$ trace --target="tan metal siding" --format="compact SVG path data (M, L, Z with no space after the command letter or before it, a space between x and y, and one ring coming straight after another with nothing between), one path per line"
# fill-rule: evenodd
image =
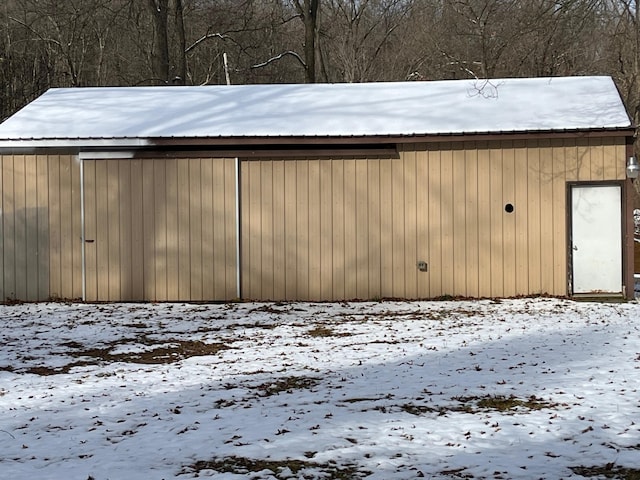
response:
M85 236L90 242L86 244L87 278L87 299L91 301L140 300L224 300L235 298L235 230L227 227L235 223L235 189L233 185L234 159L194 158L190 159L100 160L85 160Z
M282 160L265 159L243 162L243 244L249 248L243 259L243 293L246 298L271 299L339 300L353 298L430 298L447 295L492 297L543 293L567 295L566 181L624 179L624 139L604 139L530 140L424 144L404 147L399 159L353 158ZM428 272L419 272L415 264L420 260L428 261ZM507 214L505 206L512 203L514 211ZM295 272L296 283L287 280Z
M499 296L542 293L567 294L566 182L580 180L612 180L625 178L625 142L622 138L456 142L404 146L399 159L363 158L260 160L242 161L242 284L244 298L264 299L335 300L354 298L430 298L444 295ZM236 297L234 159L196 159L102 160L85 161L86 217L87 251L87 298L101 300L222 300ZM32 300L81 297L82 290L79 162L71 155L7 155L0 157L0 188L0 298ZM428 262L428 272L419 272L415 264L420 260ZM511 214L505 212L505 203L512 203L515 209Z
M503 189L503 198L499 207L501 215L503 219L503 230L504 234L503 241L504 246L503 253L504 276L503 289L505 296L512 296L516 294L517 290L516 279L517 275L516 260L516 220L517 216L515 212L510 213L506 212L508 203L515 206L515 151L512 141L504 144L502 159L503 173L502 183Z
M287 259L288 255L281 249L276 248L275 245L279 245L285 243L286 228L286 221L284 188L281 190L273 190L273 227L274 237L273 260L274 264L282 265L284 270L284 275L280 276L274 276L273 287L275 291L286 291L287 269ZM273 169L272 176L283 178L283 185L286 185L286 179L280 164L276 164Z
M131 209L132 203L132 187L131 168L121 168L117 161L118 168L116 180L118 187L118 200L113 211L118 213L118 223L117 235L112 235L113 240L117 239L119 250L119 260L122 265L131 265L134 260L132 249L132 229L131 229L133 214ZM133 268L128 271L121 274L119 287L124 291L131 291L134 285L133 276ZM85 164L84 172L85 184L85 192L91 192L95 190L95 180L93 180L92 188L89 188L88 177L92 168L87 169ZM90 227L94 225L97 220L94 215L88 216L85 211L85 223L87 227L85 234L92 231ZM88 205L93 204L94 195L85 193L85 210L89 211ZM85 247L87 261L91 257L90 253L95 252L89 243ZM87 294L89 290L89 283L94 284L94 282L87 282ZM95 299L97 292L92 290L92 294ZM118 285L114 281L113 285Z
M425 153L420 153L420 163L427 163L428 169L421 185L421 187L428 195L427 199L428 209L424 212L428 219L427 231L425 232L423 249L420 253L420 258L428 262L429 274L424 276L429 278L429 287L427 292L425 292L425 296L432 296L434 291L436 295L440 295L443 282L442 273L443 270L441 253L442 249L441 226L441 207L442 203L439 198L441 193L439 188L429 186L427 182L429 178L440 178L440 150L435 148L429 150ZM425 257L427 253L431 253L429 257Z
M418 156L417 151L424 150L424 146L419 145L413 154L416 158L416 230L415 234L416 238L416 261L427 260L423 256L424 251L428 251L429 245L428 233L429 231L429 203L428 190L420 183L421 179L427 178L428 172L428 162L422 161L418 161ZM416 272L417 292L417 298L426 297L430 287L429 276L425 275L421 272ZM421 239L423 243L421 248L417 248ZM374 194L371 198L375 198Z
M243 295L248 298L269 299L295 298L312 300L323 299L375 298L383 296L419 296L416 268L418 211L417 162L415 157L405 164L396 160L351 158L314 160L261 160L242 162L243 191ZM296 281L287 281L287 275L293 276Z
M513 197L515 228L515 292L528 292L531 286L528 270L529 256L539 258L539 243L529 237L529 219L537 205L537 197L529 192L529 184L526 142L517 140L514 144L514 188ZM529 248L533 249L530 254Z
M464 184L461 184L457 191L462 194L464 209L465 236L469 241L463 241L465 258L464 262L466 281L466 290L469 296L479 296L479 278L477 274L479 261L479 240L478 236L479 228L479 224L477 215L478 201L478 151L476 143L469 143L464 151L464 158L460 157L460 161L464 164L458 166L464 173Z
M201 222L201 249L200 254L204 265L211 261L214 265L224 265L224 262L216 263L214 245L218 239L224 246L225 223L214 229L214 191L216 187L214 181L214 170L212 162L202 161L201 166L202 185L200 194L203 212ZM215 277L213 268L202 268L201 274L202 290L201 294L203 298L215 298ZM165 232L161 237L160 244L166 247L169 228L167 214L161 216L157 222ZM172 274L172 270L168 268L165 254L165 260L161 270L158 274L167 285L163 290L163 295L168 296L168 279ZM214 236L217 230L222 230L217 238ZM164 186L167 178L162 178ZM224 188L220 198L224 198ZM160 192L156 189L156 195L160 196ZM223 183L224 177L218 182ZM205 188L208 184L211 188Z
M27 287L29 271L28 254L26 247L27 231L30 227L28 223L29 217L26 207L26 199L27 195L25 171L25 157L22 155L14 157L13 172L14 214L14 280L15 294L16 298L26 298Z
M54 298L80 298L82 291L80 224L79 166L75 157L68 155L0 155L0 185L2 189L0 196L0 267L2 271L0 278L0 299L14 299L32 301Z
M360 183L360 188L367 190L367 202L366 233L361 233L366 241L362 245L362 249L366 248L369 254L362 261L368 261L368 268L366 272L367 295L362 298L379 298L382 296L381 283L381 274L382 268L381 257L378 252L380 251L380 236L374 233L379 232L381 228L381 219L380 215L382 202L380 194L381 176L379 161L373 159L365 160L367 175L367 182ZM373 196L369 192L379 192Z
M50 241L48 250L49 262L49 297L56 298L81 298L82 288L80 225L80 207L79 164L76 157L68 155L55 155L48 158L49 183L48 187L49 227L49 235ZM42 245L47 252L46 242Z
M487 142L478 142L477 146L478 152L478 167L477 171L478 179L477 211L471 210L468 215L477 217L477 225L478 231L477 235L479 260L477 270L471 270L469 274L478 276L479 286L479 296L482 297L490 296L492 291L491 268L492 232L490 215L491 187L490 181L491 177L491 172L490 153ZM432 182L439 182L437 177L433 177ZM433 289L429 296L434 296L435 292ZM440 295L443 293L440 289L436 295ZM473 246L473 237L469 242ZM473 235L472 230L468 233Z
M46 215L49 195L48 168L49 158L43 155L38 155L35 160L36 167L35 188L35 193L37 213L36 231L38 232L36 238L38 266L39 266L37 274L32 281L38 287L35 296L35 301L49 298L49 275L48 268L40 268L41 265L48 266L50 259L50 250L48 241L49 237L49 218L47 214ZM80 294L81 294L81 266L74 270L74 281L80 273L76 283L80 285ZM81 256L79 252L74 253L74 260L81 262ZM80 295L76 295L76 290L74 289L72 297L77 299ZM80 233L79 229L74 232ZM79 265L77 262L73 265Z
M552 160L553 178L552 182L553 194L552 208L553 214L553 258L554 262L552 267L553 275L553 293L566 292L567 282L567 246L566 221L567 215L565 207L566 201L566 182L568 173L566 170L565 158L566 150L570 150L570 147L565 147L562 140L554 140L551 142L552 148Z
M2 294L2 299L11 298L16 298L15 278L16 274L15 235L16 226L15 223L15 211L14 202L15 200L13 182L14 172L14 156L5 156L2 159L2 221L3 228L2 233L2 265L3 269L2 273L3 279L2 285L3 289Z

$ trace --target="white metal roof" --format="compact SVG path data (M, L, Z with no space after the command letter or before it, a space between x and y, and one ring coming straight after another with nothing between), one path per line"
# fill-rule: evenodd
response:
M116 144L141 145L154 138L224 137L390 136L607 129L630 127L631 123L614 83L609 76L510 79L344 84L304 84L171 87L104 87L51 89L0 125L0 146L17 146L29 143L56 145L105 145Z

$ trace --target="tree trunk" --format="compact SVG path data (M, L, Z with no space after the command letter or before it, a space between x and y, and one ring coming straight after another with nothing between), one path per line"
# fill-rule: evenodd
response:
M153 83L157 85L166 85L169 81L168 17L168 0L149 0L149 4L151 11L153 22L153 40L151 52L151 60L153 75Z
M304 25L305 33L304 54L306 67L305 68L305 81L308 83L316 83L316 48L318 28L318 16L320 0L305 0L302 5L299 0L294 0L296 9L302 20Z
M182 0L175 0L175 12L174 19L177 38L177 46L175 54L176 56L176 76L172 83L179 85L186 85L186 40L184 24L184 12Z
M635 4L635 14L633 27L634 27L635 44L634 61L634 81L637 89L638 80L640 76L640 9L638 8L638 1L636 0ZM634 111L633 119L635 126L639 125L640 117L640 100L637 99Z

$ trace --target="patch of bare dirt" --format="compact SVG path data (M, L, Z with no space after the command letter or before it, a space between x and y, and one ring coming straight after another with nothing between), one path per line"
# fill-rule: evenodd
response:
M105 348L97 348L87 349L77 342L67 342L61 345L69 349L66 355L79 359L58 367L36 366L26 368L24 372L44 376L68 373L72 368L94 365L98 363L114 363L118 362L140 364L166 364L175 363L190 357L214 355L224 350L233 348L224 343L206 343L195 340L167 340L156 346L152 341L145 337L140 339L136 339L136 343L141 343L152 348L141 351L136 351L121 353L112 353L114 348L128 342L117 342Z
M585 477L595 477L622 480L640 480L640 469L619 467L614 464L608 464L604 466L597 466L587 467L583 466L577 467L571 467L571 470L578 475Z
M322 473L322 478L329 480L354 480L363 478L372 472L362 471L351 465L341 466L331 462L322 464L305 460L288 459L280 460L258 460L232 456L220 459L204 461L198 461L193 464L184 467L179 475L188 474L198 476L202 473L205 477L207 471L245 475L250 479L250 474L259 472L270 471L276 479L289 479L294 475L298 478L304 478L304 470L311 470Z
M426 405L404 404L400 408L408 413L415 415L420 415L432 413L436 413L443 415L449 412L455 412L476 413L484 411L498 411L506 413L531 410L552 409L561 406L555 403L549 402L535 396L530 397L525 399L521 399L514 396L489 395L482 397L475 396L467 397L457 397L453 399L456 403L448 406L432 407Z

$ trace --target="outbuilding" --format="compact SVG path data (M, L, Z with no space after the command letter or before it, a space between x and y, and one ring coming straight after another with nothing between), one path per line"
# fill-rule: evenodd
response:
M545 78L353 84L273 85L51 89L0 125L0 298L32 301L58 298L109 301L331 300L399 298L478 297L611 295L633 297L633 230L631 201L632 145L634 131L613 80L608 77Z

